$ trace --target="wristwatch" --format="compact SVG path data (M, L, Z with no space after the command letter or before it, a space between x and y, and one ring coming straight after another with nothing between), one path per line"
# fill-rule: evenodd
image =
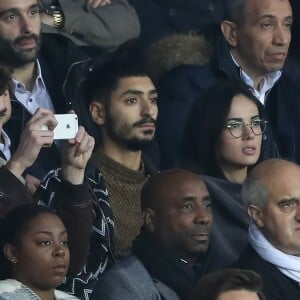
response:
M46 12L49 15L53 17L54 23L54 27L59 30L62 29L63 29L65 22L65 16L63 11L60 7L51 5L47 7Z

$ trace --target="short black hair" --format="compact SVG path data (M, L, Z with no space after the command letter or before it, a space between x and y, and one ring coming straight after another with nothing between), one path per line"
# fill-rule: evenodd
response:
M230 291L235 291L244 290L256 293L260 300L264 300L265 297L262 291L263 285L263 281L260 275L255 272L251 270L233 269L224 269L226 270L217 271L209 274L201 278L196 284L190 295L187 298L187 300L216 300L222 293Z
M0 66L0 96L2 96L6 90L9 90L9 84L11 80L11 76L12 72L8 69L6 67Z
M246 1L248 0L223 0L226 1L226 5L224 5L224 20L228 20L234 22L238 24L242 24L245 17L246 11Z
M153 81L148 73L141 64L133 62L132 60L123 58L121 59L113 58L101 64L96 65L91 72L87 75L85 97L87 108L92 101L101 101L105 107L109 107L111 93L117 88L120 79L126 77L136 76L141 77L149 77Z

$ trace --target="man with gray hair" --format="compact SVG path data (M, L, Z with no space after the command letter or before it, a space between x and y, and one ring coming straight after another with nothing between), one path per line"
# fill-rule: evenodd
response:
M251 171L243 186L243 200L248 209L248 213L252 219L252 223L249 228L249 238L250 246L242 255L236 265L238 268L251 269L259 273L262 277L264 281L264 290L268 300L277 299L300 299L300 198L300 167L294 163L278 159L273 159L262 162Z

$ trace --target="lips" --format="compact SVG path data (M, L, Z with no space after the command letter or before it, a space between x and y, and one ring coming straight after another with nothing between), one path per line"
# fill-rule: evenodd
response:
M243 147L241 150L243 154L248 155L255 155L256 153L256 147L252 146L246 146L248 147Z
M193 234L192 237L193 240L201 242L204 242L209 240L209 234L207 233L195 233L197 234Z
M24 48L31 48L36 46L36 40L34 39L25 39L21 41L18 44Z
M55 272L60 273L66 273L67 271L67 266L64 264L58 264L56 265L52 268Z

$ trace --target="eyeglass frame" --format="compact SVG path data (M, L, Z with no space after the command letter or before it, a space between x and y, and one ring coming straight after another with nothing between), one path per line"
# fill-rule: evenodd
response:
M224 126L224 129L227 129L232 137L234 138L238 138L242 137L246 128L246 127L250 127L253 134L256 136L262 135L265 132L268 121L267 120L259 119L255 119L257 120L252 120L251 123L245 123L242 121L235 121L235 124L239 123L240 124L241 124L242 131L240 136L234 136L231 131L231 128L232 124L228 124ZM253 127L253 123L259 121L261 130L261 132L259 133L254 132ZM264 127L262 129L262 123Z

